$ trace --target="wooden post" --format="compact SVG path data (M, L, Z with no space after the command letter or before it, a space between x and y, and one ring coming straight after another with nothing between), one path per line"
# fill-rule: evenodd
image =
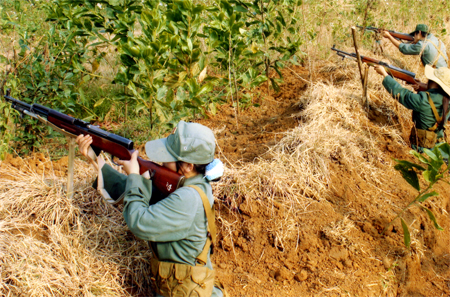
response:
M367 94L368 76L370 67L368 66L366 66L365 69L363 81L364 82L363 91L363 97L365 98L365 102L366 110L369 110L369 103Z
M353 27L351 29L354 43L355 51L357 58L358 65L363 91L363 96L365 103L368 109L367 85L369 67L366 67L366 68L363 75L363 68L361 60L358 49L358 46L356 34L356 29L357 28Z
M351 28L352 32L353 38L354 43L355 51L357 58L358 66L361 79L362 85L363 89L364 87L364 78L362 68L362 64L358 49L358 46L356 36L356 28L354 27Z
M76 145L75 138L73 137L69 137L68 135L69 152L68 159L68 169L67 190L67 194L68 198L73 198L74 190L74 169L75 149Z

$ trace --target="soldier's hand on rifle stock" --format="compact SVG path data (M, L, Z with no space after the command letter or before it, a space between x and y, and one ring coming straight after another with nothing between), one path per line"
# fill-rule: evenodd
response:
M383 66L379 65L374 65L374 68L376 72L385 77L389 75L388 74L386 70Z
M117 163L123 166L123 168L128 175L133 173L138 174L140 173L140 169L139 164L137 160L137 158L139 154L138 150L137 150L133 152L133 153L130 160L118 160Z

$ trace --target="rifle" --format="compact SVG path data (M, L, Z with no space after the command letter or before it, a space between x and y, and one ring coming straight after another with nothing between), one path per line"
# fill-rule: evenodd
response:
M384 66L387 71L391 76L399 79L404 81L408 84L414 84L412 85L419 84L419 91L423 91L427 90L427 85L423 83L419 80L415 78L416 74L412 72L403 69L386 63L376 59L360 55L361 61L366 64L370 66L374 66L375 64L379 65ZM337 55L343 58L349 58L354 60L358 59L355 53L349 53L335 48L335 44L331 49L337 52Z
M71 137L75 137L81 134L86 135L91 135L93 141L91 146L97 155L102 151L123 160L130 160L133 152L133 141L115 134L111 133L89 123L57 111L38 104L28 104L10 96L10 89L8 89L4 98L11 103L12 108L18 111L22 116L25 114L40 121L67 136ZM137 157L140 168L140 174L149 171L153 183L164 195L168 195L184 184L185 177L171 170L153 162Z
M391 36L393 36L396 40L401 41L403 40L412 42L413 40L414 42L414 36L409 35L409 34L398 32L395 31L382 29L383 28L370 27L356 26L359 28L363 30L372 31L378 33L385 31L389 32Z

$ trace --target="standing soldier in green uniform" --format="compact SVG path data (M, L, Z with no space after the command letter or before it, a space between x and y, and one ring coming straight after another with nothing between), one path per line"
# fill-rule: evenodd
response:
M429 65L433 67L433 68L448 67L448 58L446 52L445 44L438 39L432 34L430 33L427 25L423 24L418 24L414 32L410 33L410 35L414 36L414 41L411 43L402 43L394 38L388 31L383 31L383 36L389 39L398 49L399 47L400 52L406 55L420 55L421 60L424 65Z
M425 66L425 76L429 79L428 84L428 90L417 93L417 94L403 87L393 78L389 76L385 68L380 65L375 65L376 72L384 76L383 85L390 94L404 106L413 111L412 118L414 125L412 130L410 139L413 149L423 153L423 148L431 149L438 143L445 142L445 125L449 118L450 114L449 100L450 92L450 70L444 67L435 69L428 65ZM448 159L448 156L443 157Z
M107 191L122 192L124 204L123 215L129 228L136 237L148 241L154 255L151 261L153 280L157 289L158 296L197 296L202 297L223 296L222 290L215 286L215 277L210 258L211 242L215 240L214 201L210 181L215 180L223 174L223 165L218 159L214 159L215 147L215 138L213 132L203 125L181 121L173 133L166 138L150 141L145 145L146 153L150 160L161 163L166 167L185 176L184 186L179 188L163 199L159 200L150 180L139 174L139 165L137 161L138 151L134 151L130 161L119 161L128 176L121 174L98 158L99 178ZM80 135L77 139L81 153L89 158L90 145L92 141L91 137Z

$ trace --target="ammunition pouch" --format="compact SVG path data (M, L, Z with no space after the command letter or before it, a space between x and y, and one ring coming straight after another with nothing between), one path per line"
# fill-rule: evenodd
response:
M432 149L436 145L437 139L437 135L435 132L421 129L416 129L414 126L411 131L410 142L415 145L423 148Z
M193 266L185 264L173 263L160 261L152 257L151 262L152 280L156 287L157 293L166 297L210 297L213 291L215 274L214 271L205 266Z

